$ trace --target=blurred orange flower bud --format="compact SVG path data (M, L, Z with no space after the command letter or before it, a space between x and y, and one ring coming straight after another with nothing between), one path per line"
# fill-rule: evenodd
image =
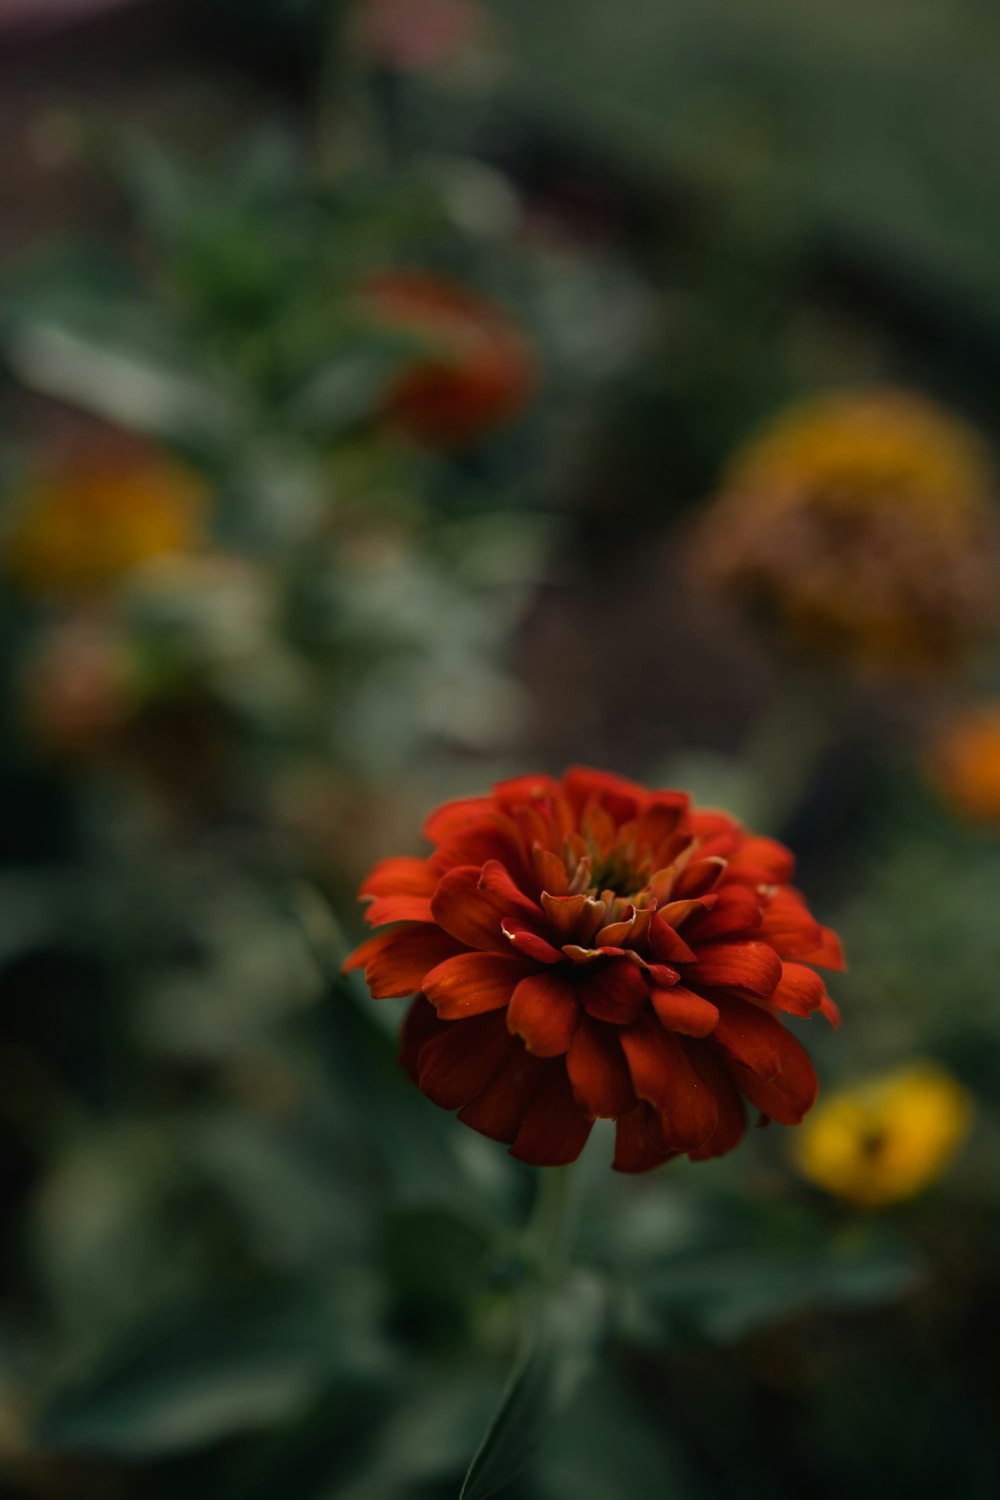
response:
M927 757L929 777L944 801L958 815L974 821L1000 825L1000 702L980 705L957 715L939 734Z
M474 0L359 0L356 9L354 31L363 51L374 63L403 72L417 72L445 65L459 59L479 44L488 30L489 17Z
M391 421L410 436L433 447L454 447L473 441L514 419L525 405L537 381L536 357L523 334L500 308L452 283L420 271L388 272L368 280L363 293L367 309L379 324L426 341L426 352L406 364L385 395L385 409Z
M130 664L124 642L116 632L101 621L85 618L60 622L41 637L22 665L22 711L26 730L40 745L57 754L75 757L89 754L107 745L128 716L130 704Z

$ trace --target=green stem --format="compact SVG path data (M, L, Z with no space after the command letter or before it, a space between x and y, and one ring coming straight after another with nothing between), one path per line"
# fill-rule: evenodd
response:
M577 1181L572 1166L539 1169L536 1196L525 1234L527 1254L536 1267L539 1283L543 1286L551 1286L565 1271L577 1225L579 1202L575 1188Z

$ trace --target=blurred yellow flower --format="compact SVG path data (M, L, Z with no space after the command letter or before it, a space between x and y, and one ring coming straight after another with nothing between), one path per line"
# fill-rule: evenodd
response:
M875 1207L908 1198L922 1191L941 1174L968 1130L972 1109L971 1098L952 1076L929 1063L918 1063L832 1095L806 1121L794 1145L794 1157L801 1173L824 1190L863 1206Z
M928 756L928 772L933 783L946 804L960 816L979 822L1000 824L1000 701L978 706L956 716L939 735Z
M22 496L4 536L0 552L4 570L26 588L43 593L86 594L105 589L148 559L193 550L200 542L204 495L202 485L193 475L163 455L115 435L81 444L63 457Z
M703 567L716 586L778 628L788 644L890 669L921 667L950 658L982 633L993 614L997 572L991 504L996 482L989 455L975 432L922 397L884 388L866 393L830 395L796 405L738 454L702 527L698 547Z

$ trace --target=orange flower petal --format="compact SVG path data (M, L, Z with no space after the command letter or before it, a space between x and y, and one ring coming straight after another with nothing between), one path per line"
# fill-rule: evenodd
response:
M689 1154L691 1161L702 1161L725 1155L739 1144L746 1131L746 1113L743 1101L727 1070L710 1044L686 1042L685 1047L692 1064L714 1096L718 1110L718 1125L710 1138Z
M842 972L847 969L842 943L839 937L830 927L820 927L821 940L818 946L801 955L805 961L818 967Z
M719 1019L719 1009L713 1004L680 984L666 989L653 987L651 996L654 1009L660 1022L667 1030L695 1037L704 1037L713 1031Z
M665 841L673 836L684 821L690 801L684 793L655 793L646 803L637 819L633 837L637 848L647 847L651 850L657 850Z
M365 920L369 925L377 927L396 922L409 922L430 923L433 919L431 900L426 896L403 892L385 895L374 899L365 911Z
M435 1011L423 995L419 993L408 1010L401 1031L399 1057L400 1063L414 1083L419 1083L418 1068L419 1053L425 1042L444 1033L445 1024L439 1021Z
M674 900L688 900L700 897L712 891L718 884L727 867L726 860L718 856L695 860L680 871L674 883L672 894Z
M421 988L441 1020L455 1020L500 1009L508 1004L517 985L531 970L531 964L515 956L479 952L459 954L448 958L426 974Z
M760 1007L751 1002L727 995L718 999L719 1018L712 1039L736 1062L744 1066L761 1079L777 1077L798 1044L781 1023Z
M516 828L510 819L494 811L457 830L441 841L430 862L435 869L442 872L455 867L470 865L480 869L489 860L497 860L510 869L520 872L522 861L520 842Z
M618 1028L583 1016L580 1020L567 1055L567 1071L574 1094L583 1112L590 1118L617 1118L632 1109L636 1101L626 1060L620 1044Z
M423 823L423 833L431 843L440 844L456 833L476 823L479 819L492 816L496 811L493 798L477 797L456 799L439 807L430 813Z
M818 1092L818 1081L812 1064L805 1050L797 1039L785 1032L786 1044L783 1050L783 1067L776 1076L763 1077L733 1059L728 1062L729 1070L738 1088L765 1116L786 1125L798 1125L814 1103Z
M578 926L584 915L594 903L585 894L556 896L543 891L541 898L541 903L554 936L564 940L576 935ZM603 916L603 904L600 910Z
M767 941L782 958L803 958L818 948L823 940L823 930L812 916L800 894L790 887L782 887L773 893L762 914L759 936Z
M554 1057L566 1053L573 1039L580 1013L576 987L558 976L550 973L532 975L522 978L513 992L507 1014L508 1029L522 1038L528 1050L540 1057Z
M532 848L532 862L540 890L553 898L561 898L567 895L569 887L568 875L565 863L559 856L538 844Z
M641 969L631 961L617 962L613 960L594 969L580 969L588 975L577 985L580 1002L592 1017L619 1025L626 1025L634 1021L648 998L649 988Z
M514 1140L527 1107L544 1077L545 1065L542 1060L529 1054L519 1042L508 1036L508 1051L504 1062L492 1081L460 1111L458 1118L465 1124L492 1139L508 1144Z
M359 899L363 899L398 894L405 894L431 897L438 881L438 876L425 859L406 857L386 858L376 864L360 888Z
M699 990L705 986L740 990L756 996L768 997L780 981L782 971L781 962L771 947L767 943L752 941L717 944L699 948L697 963L684 967L682 981Z
M669 1085L668 1102L657 1109L656 1123L650 1122L647 1127L654 1142L668 1152L688 1153L704 1147L716 1132L720 1116L719 1107L714 1092L693 1065L683 1041L673 1036L663 1036L668 1046L664 1058L669 1057Z
M654 1116L648 1104L640 1102L629 1113L617 1119L615 1152L612 1165L614 1170L628 1174L644 1172L659 1166L672 1158L672 1154L663 1152L653 1143L648 1126Z
M563 794L577 815L589 804L593 803L604 808L616 822L624 822L633 817L648 795L646 788L611 773L580 767L573 767L566 772L562 779Z
M343 966L345 972L364 966L367 985L375 999L408 996L420 990L425 975L443 961L458 952L458 943L434 925L414 924L375 934L353 952Z
M717 893L710 893L702 897L678 901L671 901L658 907L658 915L672 928L677 929L688 923L695 914L711 909L719 898Z
M563 954L535 932L506 919L501 924L503 934L514 948L537 962L547 964L555 964L563 962Z
M502 1018L494 1013L447 1024L443 1032L427 1041L420 1047L417 1060L419 1087L433 1102L446 1109L458 1109L474 1098L492 1081L508 1054L509 1040Z
M709 809L693 809L690 815L690 822L693 832L700 838L722 835L732 838L742 838L743 834L740 824L726 813Z
M802 1017L808 1017L821 1006L825 993L825 986L821 977L802 963L784 962L782 966L782 979L769 998L771 1004L782 1011Z
M459 942L474 949L508 953L509 949L500 927L500 918L494 906L479 890L480 868L471 866L461 866L450 871L443 876L431 901L431 909L434 919L442 928Z
M569 1164L577 1159L591 1132L593 1122L584 1116L574 1098L563 1065L550 1062L539 1087L526 1110L510 1151L518 1160L537 1166L555 1166Z
M840 1028L842 1018L839 1008L828 994L824 994L819 1010L834 1030Z
M488 860L482 867L478 889L487 896L501 915L516 918L521 925L526 921L531 925L544 923L544 915L541 908L519 888L505 867L498 860Z
M718 1122L718 1110L710 1091L692 1066L680 1041L666 1032L652 1016L644 1016L633 1026L622 1031L621 1039L636 1095L651 1104L659 1117L662 1139L658 1140L655 1127L650 1126L653 1141L664 1153L694 1149L704 1144L715 1130Z
M718 899L710 909L699 913L691 919L687 929L691 942L698 944L717 942L721 939L752 938L762 924L762 899L755 891L737 883L731 885L723 884L718 893Z
M697 954L666 920L657 912L651 920L648 931L649 946L655 958L668 964L697 962Z
M773 839L757 836L744 838L729 861L728 875L753 883L769 883L781 885L791 879L795 865L794 857L787 848Z
M520 805L551 799L558 795L559 789L558 783L547 775L529 776L511 778L494 784L493 794L497 804L506 810L516 808Z

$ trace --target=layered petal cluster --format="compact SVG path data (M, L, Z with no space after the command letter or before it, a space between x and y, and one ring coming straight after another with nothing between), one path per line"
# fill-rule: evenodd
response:
M802 896L790 884L793 858L778 842L751 835L724 813L694 809L685 793L652 790L603 772L573 768L560 779L525 777L498 784L491 795L452 802L431 814L424 829L435 850L429 858L393 858L378 864L361 888L376 934L354 951L346 968L363 968L374 997L415 996L403 1028L401 1061L427 1097L485 1135L508 1144L513 1155L536 1166L565 1164L577 1158L597 1117L616 1120L615 1169L638 1173L683 1153L698 1161L730 1152L745 1134L747 1100L765 1117L791 1126L800 1122L816 1098L817 1081L810 1059L783 1019L821 1013L835 1025L840 1019L816 968L843 968L840 940L813 918Z
M796 404L737 453L697 536L696 563L709 581L774 628L788 644L883 670L913 670L946 661L976 641L994 619L997 540L991 511L996 485L990 458L975 432L924 398L902 391L883 389L857 394L835 394Z

